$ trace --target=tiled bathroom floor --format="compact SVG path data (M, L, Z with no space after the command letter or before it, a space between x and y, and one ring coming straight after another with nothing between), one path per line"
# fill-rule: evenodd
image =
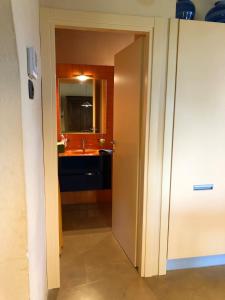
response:
M61 258L61 288L58 293L57 300L98 300L143 299L156 299L149 297L153 294L145 281L139 277L136 271L131 265L127 258L113 237L110 229L99 229L95 230L66 232L64 235L64 242L65 244Z
M61 286L60 290L51 294L49 299L66 300L160 300L225 300L225 266L210 268L176 271L168 272L167 276L145 279L140 278L136 271L131 265L123 251L113 237L110 229L102 228L93 230L70 231L64 232L64 247L61 259Z
M85 204L76 204L62 205L62 209L63 231L74 230L88 229L97 228L106 228L111 227L112 221L112 206L111 202L99 202L101 203Z

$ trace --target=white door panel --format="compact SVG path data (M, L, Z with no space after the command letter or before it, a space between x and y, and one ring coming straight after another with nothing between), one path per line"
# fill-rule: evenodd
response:
M114 99L114 130L115 150L113 160L113 211L112 228L114 235L135 267L136 265L137 231L138 188L139 158L140 124L140 119L141 97L142 90L143 48L144 38L140 38L132 44L120 52L115 57L115 76Z
M170 209L168 259L185 258L221 254L225 253L225 41L225 28L223 24L181 21L179 35L175 113L174 136L172 166L171 198ZM214 184L214 190L196 191L192 190L194 185L204 185L207 184Z

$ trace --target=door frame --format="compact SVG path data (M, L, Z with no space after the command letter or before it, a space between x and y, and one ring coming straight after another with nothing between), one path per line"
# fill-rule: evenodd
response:
M57 139L56 112L56 89L55 44L55 28L67 28L93 30L115 30L130 31L140 33L152 34L153 38L149 42L147 57L148 61L147 77L143 83L146 87L146 104L142 106L146 116L142 120L142 148L140 160L143 167L143 174L138 178L142 180L142 187L140 191L141 199L139 206L141 210L138 226L139 238L138 248L139 252L139 274L144 277L159 275L160 234L161 220L161 204L163 157L164 121L166 94L167 60L169 25L169 20L164 18L143 17L89 12L83 12L45 8L41 8L40 13L41 44L42 76L43 118L44 153L45 177L46 217L47 249L47 267L48 289L60 288L60 272L59 253L58 186L57 153L56 145Z
M160 235L159 266L159 275L165 275L167 271L168 245L169 231L170 198L171 190L171 178L172 164L173 142L174 124L175 104L176 90L177 68L178 39L179 37L179 19L171 19L170 22L169 34L168 57L167 81L166 94L165 124L164 139L163 160L162 183L161 215L160 228Z

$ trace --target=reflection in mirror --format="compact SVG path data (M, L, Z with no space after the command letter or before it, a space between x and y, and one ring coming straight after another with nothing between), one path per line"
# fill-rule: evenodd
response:
M84 81L81 81L77 79L59 79L59 93L61 113L61 133L106 133L106 115L107 93L107 84L106 80L88 79Z

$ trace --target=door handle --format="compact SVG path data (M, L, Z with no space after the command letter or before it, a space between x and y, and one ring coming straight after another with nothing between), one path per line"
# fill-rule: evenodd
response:
M214 189L214 185L212 184L205 184L203 185L194 185L193 188L194 191L198 191L213 190Z

